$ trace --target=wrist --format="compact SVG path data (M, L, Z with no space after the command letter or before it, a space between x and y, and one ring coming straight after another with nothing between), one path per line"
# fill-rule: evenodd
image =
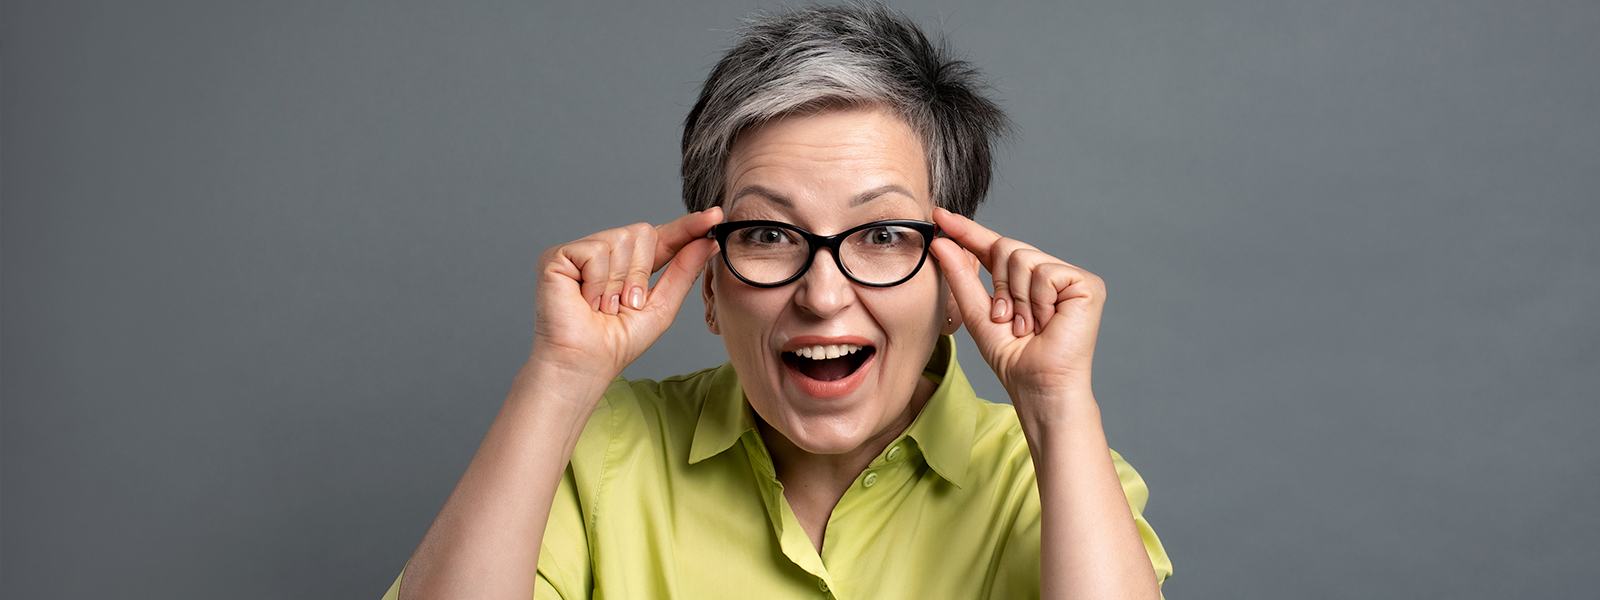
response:
M591 368L577 368L562 362L553 361L535 352L516 375L506 404L540 413L544 420L562 425L566 428L581 429L616 376L608 371Z
M1100 420L1100 410L1091 390L1077 388L1034 388L1010 393L1019 421L1030 438L1038 438L1052 431L1091 423L1098 428Z

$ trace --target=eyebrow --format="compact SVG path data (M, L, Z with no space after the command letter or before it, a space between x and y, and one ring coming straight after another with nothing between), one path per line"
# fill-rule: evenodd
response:
M758 185L748 185L739 189L732 197L727 204L730 209L736 201L747 196L759 196L783 207L793 209L795 204L786 196L774 190ZM914 200L917 198L909 191L903 187L895 184L889 184L862 192L854 197L850 204L852 208L866 203L891 193L897 193Z
M858 194L851 202L851 207L859 206L883 196L892 193L898 193L905 196L910 199L915 200L916 198L912 193L901 186L893 184L888 184Z
M747 196L759 196L783 207L792 209L794 206L793 202L783 195L775 191L760 185L748 185L741 188L731 197L727 203L727 209L731 209L735 202Z

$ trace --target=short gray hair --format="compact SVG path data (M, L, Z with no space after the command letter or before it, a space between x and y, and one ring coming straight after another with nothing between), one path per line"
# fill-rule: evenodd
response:
M991 177L993 149L1011 125L996 103L985 97L976 67L954 57L942 39L933 43L909 18L879 3L854 3L840 6L821 6L750 17L738 32L738 41L714 67L685 123L682 144L683 199L690 212L707 209L723 202L726 166L735 137L746 128L795 112L839 106L883 104L900 114L923 141L934 204L970 218L985 197Z

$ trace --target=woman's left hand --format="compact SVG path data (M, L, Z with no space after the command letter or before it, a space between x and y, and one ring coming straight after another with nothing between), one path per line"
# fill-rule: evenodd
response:
M1091 377L1093 354L1106 293L1102 279L1017 240L1003 237L971 220L941 208L935 210L935 221L950 239L935 239L931 248L951 288L965 324L981 352L1011 396L1020 416L1041 418L1048 421L1064 416L1060 411L1064 398L1092 398ZM991 273L995 291L991 297L976 271L978 262Z

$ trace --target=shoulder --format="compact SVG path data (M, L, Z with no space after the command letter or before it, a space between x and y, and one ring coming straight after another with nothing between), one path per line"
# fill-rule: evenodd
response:
M1030 486L1036 484L1030 449L1013 406L977 399L978 406L972 454L972 462L979 473L987 472L1025 479ZM1132 508L1136 514L1143 509L1148 498L1148 491L1145 483L1133 466L1114 450L1110 450L1110 457Z
M619 450L641 451L648 450L669 453L686 452L703 406L721 367L713 367L691 373L658 380L618 378L611 383L585 427L572 457L572 466L581 473L588 467L601 467L607 455L615 456Z
M1006 484L1015 489L1032 489L1036 487L1035 472L1026 438L1012 406L981 399L972 398L976 406L970 472L981 478L985 477L992 478L990 485Z
M697 411L703 403L719 367L711 367L694 372L658 380L645 378L631 379L621 376L613 380L605 392L591 420L591 426L595 419L605 413L624 416L635 414L641 411L656 412L668 409L678 413Z
M672 410L679 413L692 412L697 413L711 389L715 377L722 367L709 367L695 372L666 378L661 380L643 379L626 380L619 377L607 391L604 403L617 403L621 406L646 410Z

